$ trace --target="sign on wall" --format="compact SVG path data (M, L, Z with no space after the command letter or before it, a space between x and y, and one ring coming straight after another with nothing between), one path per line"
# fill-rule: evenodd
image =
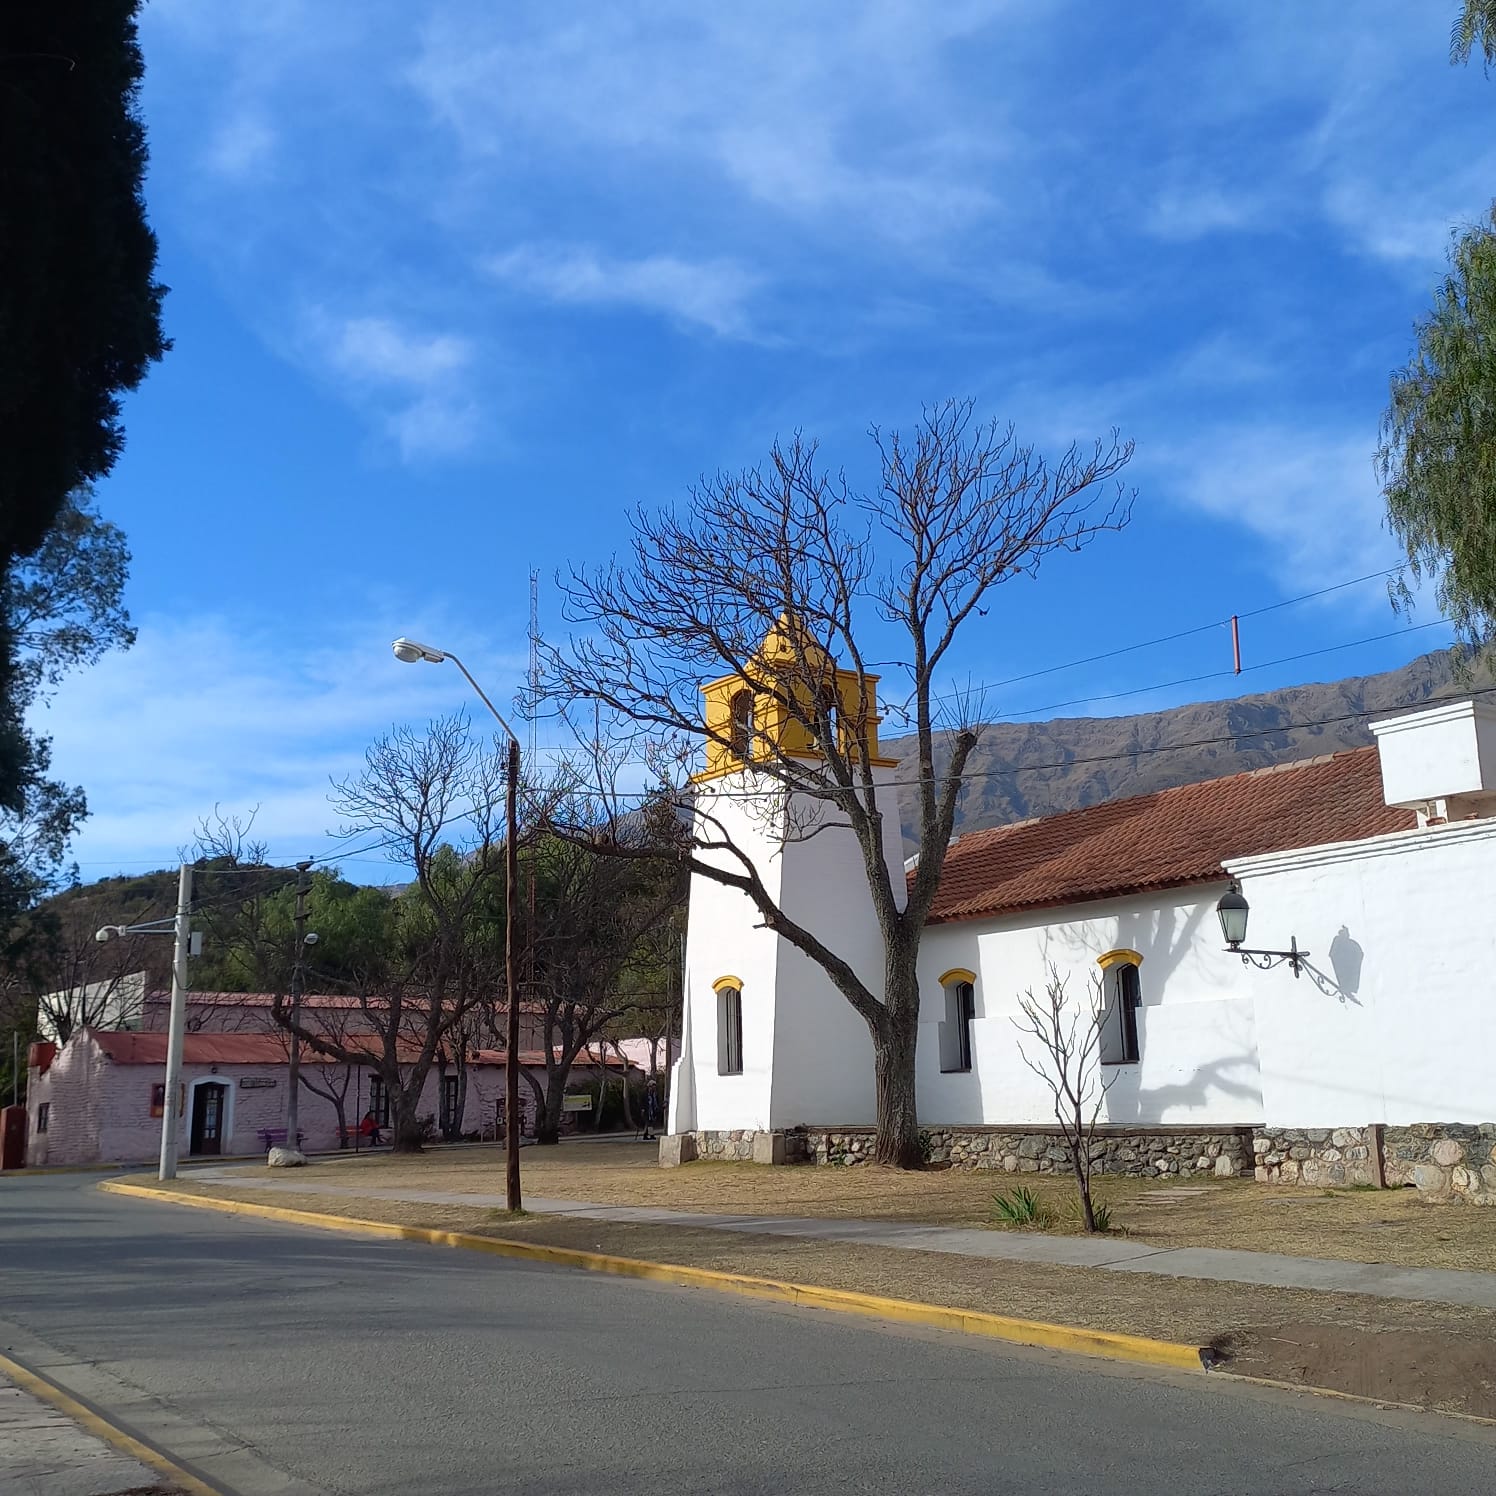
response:
M275 1077L242 1077L239 1081L240 1089L256 1089L273 1088L279 1083Z

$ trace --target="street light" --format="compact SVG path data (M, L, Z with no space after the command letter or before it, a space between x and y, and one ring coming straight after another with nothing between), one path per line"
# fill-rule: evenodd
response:
M508 1210L515 1213L522 1208L520 1176L519 1139L520 1120L519 1009L515 977L514 941L517 873L517 788L520 770L520 745L514 731L457 655L401 637L391 643L396 658L404 663L454 663L503 729L508 739L506 798L505 976L507 1004L505 1080L506 1188Z
M96 932L95 939L102 943L113 937L133 934L154 935L173 935L175 943L173 967L158 1179L164 1181L176 1178L181 1092L181 1072L188 986L187 955L200 953L200 937L192 934L190 924L193 871L189 863L180 864L177 910L174 917L135 925L106 925Z
M1296 938L1291 936L1289 951L1244 948L1250 907L1238 883L1234 879L1216 906L1223 934L1229 953L1240 955L1243 962L1263 970L1269 970L1284 962L1289 963L1295 979L1299 978L1301 966L1310 953L1297 947Z

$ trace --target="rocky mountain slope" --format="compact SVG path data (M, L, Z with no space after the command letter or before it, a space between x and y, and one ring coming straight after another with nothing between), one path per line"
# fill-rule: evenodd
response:
M1371 743L1367 719L1491 685L1493 676L1485 670L1466 682L1458 679L1449 653L1427 654L1392 672L1291 688L1126 717L1056 719L1031 723L995 723L987 726L973 755L958 814L956 834ZM912 796L900 793L906 848L914 850ZM890 756L903 757L913 746L909 737L884 742Z

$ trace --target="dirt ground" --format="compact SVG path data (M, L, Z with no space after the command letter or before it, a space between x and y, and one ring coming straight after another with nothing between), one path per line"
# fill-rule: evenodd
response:
M275 1204L364 1220L390 1221L839 1288L1090 1328L1109 1329L1215 1348L1230 1372L1496 1419L1496 1313L1444 1305L1037 1264L1022 1264L898 1249L655 1225L603 1222L552 1216L510 1216L486 1206L428 1205L299 1193ZM189 1175L166 1189L266 1203L266 1192L194 1180ZM545 1194L536 1169L527 1175L527 1189ZM341 1186L356 1176L326 1170ZM376 1166L380 1186L397 1182ZM433 1175L416 1175L427 1188L436 1184ZM800 1171L762 1170L777 1177Z
M1174 1181L1099 1177L1096 1198L1111 1205L1116 1226L1134 1239L1161 1246L1225 1247L1409 1266L1496 1271L1496 1211L1462 1204L1432 1204L1412 1190L1321 1190L1297 1186L1267 1186L1248 1181ZM567 1143L555 1148L527 1147L523 1153L524 1190L536 1196L730 1213L914 1220L953 1225L991 1225L991 1198L995 1191L1027 1186L1063 1214L1074 1198L1073 1182L1059 1177L951 1170L908 1173L869 1166L768 1168L753 1165L699 1162L669 1171L658 1167L656 1145L627 1142ZM432 1149L424 1155L320 1160L309 1165L299 1178L502 1195L503 1153L494 1147Z

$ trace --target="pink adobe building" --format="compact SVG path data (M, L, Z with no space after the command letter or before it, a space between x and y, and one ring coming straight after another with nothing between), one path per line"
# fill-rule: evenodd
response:
M149 1161L160 1151L166 1045L163 1005L148 997L143 1030L80 1029L64 1047L49 1042L31 1045L28 1073L26 1162L28 1166ZM199 1157L256 1154L282 1139L287 1101L288 1037L273 1025L268 995L193 993L190 998L182 1071L182 1155ZM387 1130L391 1119L390 1100L372 1067L332 1062L304 1050L298 1113L303 1149L320 1152L364 1145L355 1137L343 1138L342 1126L355 1130L367 1111ZM495 1136L505 1097L504 1051L484 1048L468 1055L461 1118L453 1118L460 1086L454 1065L431 1066L416 1113L466 1136ZM304 999L308 1006L337 1014L344 1042L370 1026L358 999L318 996ZM616 1072L633 1069L612 1056L589 1053L573 1067L572 1078L579 1087L594 1081L601 1064ZM544 1055L539 1048L521 1048L520 1063L533 1073L544 1071ZM539 1027L534 1013L524 1013L521 1043ZM533 1101L528 1084L520 1096L527 1129ZM403 1045L399 1059L414 1061L419 1051Z

